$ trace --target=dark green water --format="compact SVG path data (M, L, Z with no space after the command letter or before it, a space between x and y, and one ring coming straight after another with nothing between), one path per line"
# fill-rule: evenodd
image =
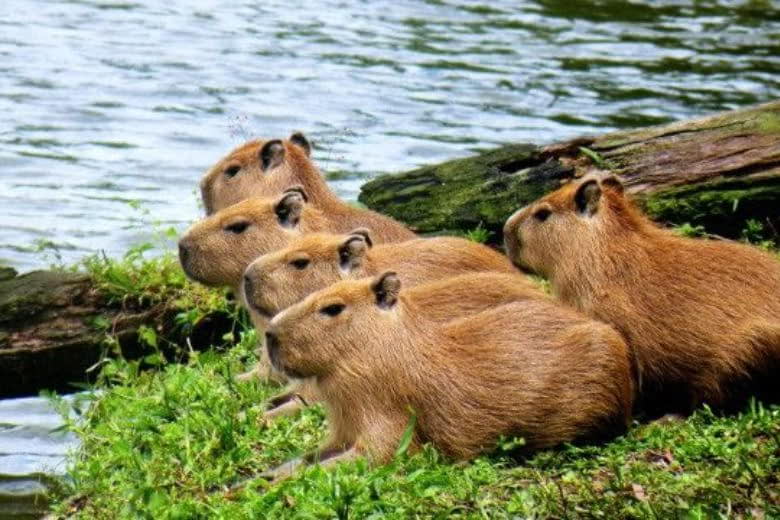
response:
M767 1L565 1L561 0L468 2L464 0L350 1L249 1L5 0L0 3L0 261L24 270L59 259L68 263L99 249L118 256L133 244L148 239L153 222L182 229L199 214L194 187L204 170L232 147L253 136L287 136L294 128L307 132L318 144L314 159L328 171L339 173L332 183L342 196L353 199L366 177L469 154L481 148L514 141L549 142L577 135L661 123L780 98L780 4ZM0 474L12 476L0 479L0 515L33 511L32 498L41 490L32 474L63 471L63 455L74 439L51 432L59 420L43 400L0 401ZM136 200L147 212L134 210Z

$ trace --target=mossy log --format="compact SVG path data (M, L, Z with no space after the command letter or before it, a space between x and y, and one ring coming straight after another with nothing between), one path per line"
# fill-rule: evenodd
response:
M702 225L708 232L731 237L738 236L749 218L759 220L774 237L780 227L780 100L770 103L702 118L638 130L617 132L544 146L512 144L471 157L423 167L403 173L380 176L363 185L359 200L369 208L393 216L421 233L462 232L481 226L492 232L491 241L500 241L502 224L514 211L571 179L595 171L609 171L618 175L651 217L663 223Z
M163 353L183 352L174 346L201 349L217 343L233 326L232 318L222 313L209 314L190 329L176 324L175 316L179 311L167 303L147 304L138 301L117 303L102 293L88 275L61 271L35 271L19 276L11 269L0 269L0 397L31 395L45 389L62 391L72 389L71 383L87 382L96 372L89 370L105 356L118 353L108 351L107 335L117 339L113 347L130 360L151 353L150 348L139 337L138 330L143 325L153 328L159 337L167 340L160 342Z

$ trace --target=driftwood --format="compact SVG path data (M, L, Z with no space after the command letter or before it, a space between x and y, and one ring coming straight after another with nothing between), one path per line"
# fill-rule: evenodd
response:
M492 232L491 241L500 241L502 224L512 212L574 177L593 171L610 171L620 176L628 188L653 218L664 223L702 225L708 232L733 237L739 236L748 219L756 219L775 237L780 226L780 100L771 103L703 118L639 130L618 132L545 146L526 144L509 145L471 157L419 168L408 172L378 177L363 185L359 200L370 208L397 218L421 233L462 232L481 226Z
M36 394L42 389L73 390L71 383L87 382L97 372L88 370L104 357L118 352L107 350L107 334L116 339L116 348L128 359L134 359L151 353L149 346L139 339L138 330L141 325L154 328L161 341L163 353L174 353L173 345L203 349L220 342L223 335L231 330L234 322L228 315L217 313L204 317L193 329L185 329L175 323L175 315L181 311L164 302L155 304L116 302L101 292L87 275L61 271L35 271L19 276L10 268L0 269L0 397Z

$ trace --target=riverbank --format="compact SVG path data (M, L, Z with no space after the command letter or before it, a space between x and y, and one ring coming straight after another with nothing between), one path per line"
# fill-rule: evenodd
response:
M51 496L56 516L78 518L207 518L364 517L372 514L399 519L411 516L508 517L701 518L715 516L770 518L780 513L780 408L753 403L737 416L717 417L704 408L685 421L634 425L627 435L604 445L548 449L527 460L512 459L513 439L502 443L495 454L467 463L450 463L431 449L410 457L401 451L392 465L370 469L363 460L328 470L313 468L273 488L259 478L240 491L228 491L229 485L315 447L324 435L324 414L318 406L267 425L260 420L266 401L279 388L257 382L235 383L234 376L253 366L256 334L239 312L233 315L235 328L203 352L185 350L177 359L151 354L139 359L106 358L92 391L100 390L89 409L76 409L67 401L58 401L68 428L78 437L81 447L70 456L67 482ZM174 257L136 261L139 280L164 271ZM164 338L145 332L149 346L164 343ZM185 302L187 290L203 291L187 283L177 289ZM698 233L687 225L680 232Z
M83 443L72 459L68 491L55 501L55 512L77 518L256 518L319 517L360 518L371 515L401 519L412 516L503 517L703 518L715 516L769 518L780 513L780 407L765 407L755 404L734 417L716 417L704 408L687 420L665 424L635 425L626 436L601 446L571 447L542 451L529 460L515 461L509 455L514 444L508 439L495 455L453 465L431 450L409 457L402 453L388 466L370 469L362 460L329 470L314 468L273 488L259 478L237 493L226 490L230 484L315 447L324 435L322 410L316 407L267 425L260 420L266 399L278 389L261 383L234 383L233 376L252 365L256 333L242 326L234 343L208 352L191 354L186 364L162 363L152 370L140 371L140 361L110 360L105 363L98 386L103 392L83 415L71 414L70 426Z

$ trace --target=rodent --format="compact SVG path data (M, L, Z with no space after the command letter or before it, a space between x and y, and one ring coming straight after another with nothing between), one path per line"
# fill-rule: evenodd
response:
M345 234L312 233L293 238L286 247L258 257L247 268L244 274L244 297L257 320L268 319L281 310L299 301L309 294L340 280L362 278L390 270L396 271L406 287L470 272L488 272L515 273L514 284L531 287L531 282L514 268L506 256L486 246L463 238L453 237L419 238L398 243L373 244L371 230L360 228Z
M363 454L377 464L391 459L413 414L414 427L410 450L428 442L449 457L466 460L495 447L501 436L523 436L527 451L550 447L566 441L608 438L625 430L630 420L633 391L627 347L617 331L544 297L532 297L495 307L461 319L443 322L428 318L430 311L410 299L396 274L389 271L373 278L340 281L304 299L275 316L267 333L268 354L275 367L293 377L315 377L325 403L332 436L317 452L270 471L271 476L284 476L304 462L332 462Z
M728 411L743 404L746 397L754 393L776 400L780 386L773 379L780 368L780 263L771 255L750 246L726 240L684 238L655 224L634 205L617 176L590 175L566 185L518 211L505 222L504 235L508 255L518 265L548 278L554 293L561 301L615 327L622 334L635 356L641 389L638 404L650 416L672 413L687 414L702 403Z
M320 210L308 203L308 195L302 186L292 186L276 197L254 198L245 200L221 210L193 224L179 241L179 256L181 265L189 277L207 286L226 286L241 294L240 287L242 277L246 268L256 257L284 247L294 238L313 232L346 232L352 229L341 216ZM398 233L398 228L392 225L379 228L373 235L378 242L408 239L405 233ZM257 370L273 378L264 359L261 355ZM253 371L238 377L243 380L252 378L257 372Z
M293 186L300 186L307 195L310 205L343 224L339 231L346 231L363 226L372 228L377 236L389 241L407 240L414 237L414 233L399 222L391 218L366 209L351 206L342 201L328 186L322 175L310 157L312 148L308 139L301 132L295 132L286 140L275 139L250 141L236 148L210 168L202 178L200 184L202 199L207 216L250 198L261 197L275 197Z
M276 197L252 198L239 202L193 224L179 241L180 262L186 273L195 280L209 286L227 286L238 290L245 268L257 257L282 248L295 238L311 232L350 232L353 228L339 216L319 209L308 203L308 195L302 186L292 186ZM371 232L375 241L379 243L416 238L415 234L399 237L395 229L380 228Z

